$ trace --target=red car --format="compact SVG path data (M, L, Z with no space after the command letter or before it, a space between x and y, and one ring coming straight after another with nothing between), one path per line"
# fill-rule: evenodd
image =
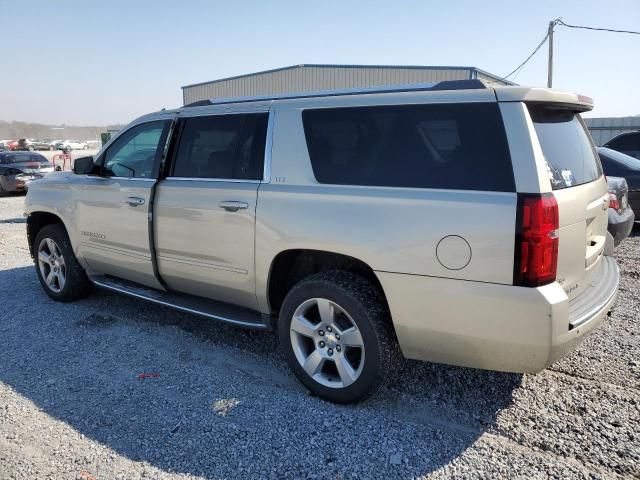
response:
M15 140L8 143L8 149L14 151L18 148L19 142L16 140Z

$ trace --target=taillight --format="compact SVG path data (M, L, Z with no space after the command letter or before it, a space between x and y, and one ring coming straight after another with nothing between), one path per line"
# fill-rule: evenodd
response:
M620 209L620 203L617 196L615 191L609 191L609 208L615 209L617 211L621 210Z
M514 270L514 284L520 286L535 287L547 284L555 281L557 272L558 249L559 239L559 217L557 201L551 192L543 194L518 194L517 221Z

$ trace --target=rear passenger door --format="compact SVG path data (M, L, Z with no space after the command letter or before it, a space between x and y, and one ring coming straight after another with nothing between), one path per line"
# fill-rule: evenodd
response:
M263 178L268 113L258 113L197 116L183 119L179 123L177 143L173 149L172 160L167 177L158 184L155 201L155 243L159 274L169 289L236 304L250 308L256 308L254 257L255 215L258 186Z

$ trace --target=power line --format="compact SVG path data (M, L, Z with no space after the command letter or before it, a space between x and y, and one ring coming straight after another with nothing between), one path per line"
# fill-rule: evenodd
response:
M549 38L549 34L547 33L538 45L530 55L519 65L511 72L507 75L502 78L507 79L522 68L539 50Z
M564 22L560 19L555 19L555 23L569 28L584 29L598 31L602 31L616 33L620 33L635 34L640 35L639 31L622 30L594 27L575 25L571 25Z
M580 25L573 25L565 23L560 17L551 21L550 30L551 32L554 25L561 25L569 28L580 29L618 33L635 34L640 35L640 31L621 30L597 27L584 26ZM530 55L520 64L516 68L503 78L507 79L513 75L518 73L539 50L550 37L549 31Z

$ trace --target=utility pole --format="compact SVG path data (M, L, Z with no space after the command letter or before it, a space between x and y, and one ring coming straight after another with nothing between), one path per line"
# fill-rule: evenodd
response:
M548 42L549 40L548 48L548 74L547 87L550 88L552 87L553 67L553 41L554 27L556 24L556 20L549 21L548 34Z

